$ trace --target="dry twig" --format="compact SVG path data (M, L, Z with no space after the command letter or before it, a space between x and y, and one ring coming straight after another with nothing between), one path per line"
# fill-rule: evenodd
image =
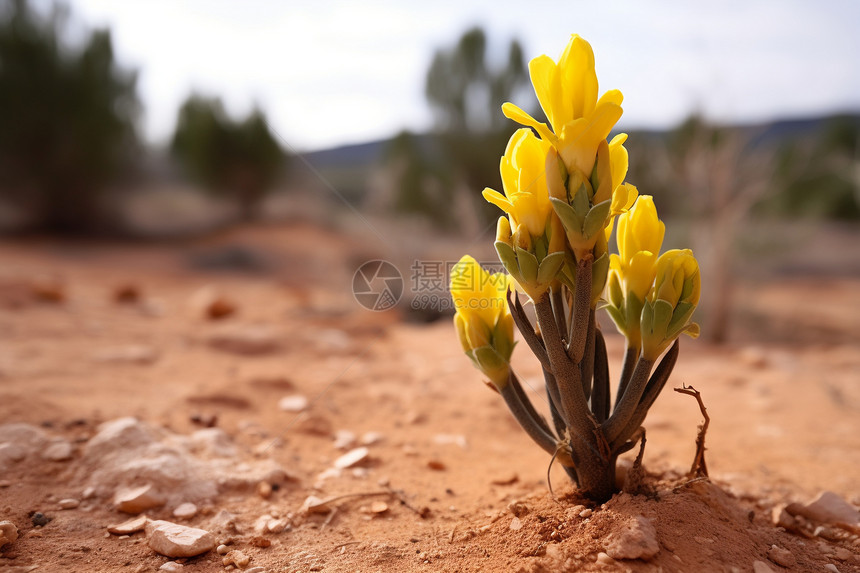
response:
M710 420L700 394L696 389L691 386L683 385L683 388L675 388L674 391L694 397L697 401L704 419L704 423L698 426L699 431L696 440L696 452L692 466L688 473L688 477L708 477L708 472L705 460L705 438Z

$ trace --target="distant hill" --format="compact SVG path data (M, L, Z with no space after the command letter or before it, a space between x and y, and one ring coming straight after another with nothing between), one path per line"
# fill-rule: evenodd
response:
M393 138L387 138L363 143L340 146L328 149L303 154L304 158L310 162L315 168L323 170L333 168L338 169L367 167L381 162L387 149ZM832 119L850 117L860 126L860 111L821 116L777 120L770 122L754 124L743 124L737 126L752 131L759 132L754 141L754 145L768 145L795 138L807 136L816 133ZM664 138L669 130L639 130L631 128L626 131L650 138ZM433 134L415 134L421 145L431 153L434 147Z

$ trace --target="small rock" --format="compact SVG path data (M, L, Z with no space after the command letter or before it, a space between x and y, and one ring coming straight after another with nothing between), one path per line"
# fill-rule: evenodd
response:
M65 510L74 509L80 506L80 502L78 499L70 498L59 500L58 504L61 509Z
M0 480L0 488L6 488L11 487L12 483L11 481L7 480Z
M129 488L120 490L116 492L113 502L118 510L127 513L136 514L149 509L163 505L166 501L162 496L157 493L151 485L146 485L135 488Z
M367 446L373 445L381 442L384 438L384 434L379 432L371 431L363 434L361 438L361 444Z
M530 512L530 507L523 502L519 501L512 501L508 506L508 508L514 516L518 517L522 517Z
M240 550L232 550L226 554L222 560L222 564L225 566L230 565L234 565L240 569L245 569L250 562L251 558Z
M113 294L114 301L122 304L135 303L140 300L141 296L139 288L133 284L124 284L116 287Z
M237 310L237 305L232 301L222 296L215 297L206 307L205 310L206 317L212 320L218 320L233 315Z
M649 560L659 552L660 548L657 538L657 532L651 521L642 516L636 516L620 529L613 531L607 536L605 545L606 553L614 559L638 559Z
M518 481L518 476L516 473L512 473L491 480L491 484L501 486L512 485Z
M0 521L0 549L4 544L12 543L18 539L18 529L11 521Z
M771 567L766 563L762 561L757 560L753 562L753 573L775 573Z
M616 561L605 552L599 552L597 558L597 562L602 564L609 565L613 565Z
M355 444L357 439L355 433L348 430L338 430L335 434L335 440L334 447L339 449L346 450L352 448Z
M427 467L432 470L438 471L442 471L446 470L446 465L442 461L436 460L429 460L427 463Z
M221 544L217 546L216 551L219 555L224 555L228 553L230 551L228 546L223 544Z
M373 501L370 507L370 512L376 514L382 514L388 511L389 507L385 502L381 501Z
M209 521L208 526L209 528L220 532L237 531L236 516L226 510L222 509Z
M468 443L465 436L456 434L438 434L434 436L434 443L441 445L456 445L464 449L468 449Z
M846 524L856 527L860 527L860 512L838 495L830 491L824 491L814 500L806 505L792 504L789 511L793 510L805 517L814 521L832 524Z
M19 462L25 459L27 455L27 450L19 445L10 443L0 444L0 464L7 460L13 462Z
M255 532L262 535L266 530L266 526L268 521L273 518L271 515L265 514L257 518L253 526Z
M584 519L592 516L593 512L590 508L586 508L579 513L578 516Z
M182 519L189 519L193 517L197 514L198 509L196 505L192 503L187 502L179 505L173 511L173 516Z
M160 566L158 570L165 571L179 571L184 569L184 565L173 561L168 561Z
M280 347L279 340L274 331L267 327L251 326L244 326L225 330L210 337L208 343L214 349L241 355L260 355L272 353Z
M94 359L99 362L139 364L143 365L150 364L156 361L158 357L158 353L151 347L143 345L130 345L121 347L103 349L99 351L94 355Z
M825 564L824 569L830 573L840 573L840 572L837 567L833 564Z
M313 495L305 499L299 511L306 514L321 513L328 513L330 509L325 501Z
M795 557L791 551L774 545L772 545L767 554L768 559L781 566L788 568L793 567L796 563Z
M842 547L835 548L834 557L841 561L845 561L849 560L853 557L853 553L847 549Z
M299 395L294 395L292 396L288 396L281 399L278 404L280 410L288 412L302 412L308 408L309 402L305 396Z
M517 531L521 529L522 528L522 524L521 520L517 517L514 517L511 522L509 526L509 529L513 531Z
M288 519L282 518L280 519L271 519L266 522L266 530L270 533L276 534L281 533L286 530L287 527L290 523Z
M772 521L775 526L782 527L791 532L797 528L797 524L794 518L786 509L786 505L777 505L772 510Z
M52 519L52 518L40 512L35 512L31 517L31 522L34 527L43 526L47 525Z
M369 451L367 447L360 447L354 449L339 457L334 463L334 467L338 469L346 469L357 465L365 461L369 455Z
M202 554L214 548L216 544L215 538L209 531L189 527L161 520L147 522L146 529L149 547L158 553L170 557L190 557Z
M260 497L264 499L268 499L271 495L273 490L272 485L267 482L263 481L257 484L257 493Z
M59 440L50 444L41 454L42 459L50 461L66 461L72 458L73 449L71 444L65 440Z
M272 543L270 539L260 536L254 536L249 541L250 545L260 548L266 548L270 547Z
M118 535L129 535L144 530L148 520L147 516L142 515L138 517L130 519L120 524L111 525L107 527L108 532Z

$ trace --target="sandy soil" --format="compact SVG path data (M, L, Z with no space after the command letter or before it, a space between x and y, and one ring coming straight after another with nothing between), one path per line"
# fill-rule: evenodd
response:
M684 340L672 385L690 384L701 391L712 420L706 441L711 482L687 480L700 413L694 400L666 389L648 417L645 465L653 495L620 495L599 508L578 499L560 469L551 471L557 501L546 490L547 456L529 441L460 351L448 319L424 325L402 321L398 310L374 314L357 306L349 289L355 264L366 253L349 237L301 225L238 231L178 246L27 243L0 244L0 424L22 421L73 443L72 459L50 462L29 454L0 473L0 520L12 520L22 536L2 549L0 572L36 571L154 571L170 560L149 548L142 532L126 537L108 534L106 527L130 517L114 509L109 491L86 492L89 471L82 471L85 448L104 422L127 416L183 436L214 423L236 445L235 465L272 459L291 476L273 491L236 488L198 503L199 513L187 520L173 517L176 499L146 515L212 530L221 509L232 513L235 527L215 534L267 571L751 571L758 560L775 570L860 572L858 536L825 530L812 538L773 526L771 509L830 490L856 506L860 503L860 355L860 278L794 278L740 286L744 346L710 347L703 342ZM602 555L609 540L638 516L652 520L661 548L650 560L614 560ZM361 467L325 473L345 450L335 447L336 432L379 433ZM264 335L271 346L254 354L227 351L212 340L250 330ZM520 378L536 390L542 390L537 363L524 350L514 354ZM223 571L222 556L211 550L202 556L178 560L186 571ZM215 292L236 305L237 312L218 321L205 318L202 307ZM332 502L328 513L304 515L298 511L310 494L323 499L361 493ZM287 518L291 524L281 533L254 531L260 515ZM299 414L278 408L280 398L305 395L310 405ZM773 544L790 552L796 564L786 568L767 558ZM116 290L130 284L141 294L138 302L117 303ZM622 339L609 336L611 367L619 368ZM45 527L32 526L33 511L53 518ZM81 502L75 509L60 510L59 501L70 497ZM256 258L236 255L237 245L252 250Z

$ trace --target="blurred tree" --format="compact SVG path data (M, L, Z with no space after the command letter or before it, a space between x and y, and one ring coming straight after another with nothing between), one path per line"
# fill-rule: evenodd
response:
M115 64L110 32L103 30L94 31L83 38L80 49L71 48L64 37L68 12L55 6L48 15L40 14L24 0L7 0L0 11L0 196L26 213L31 226L64 233L91 232L104 229L107 219L106 191L111 181L129 164L135 141L134 123L139 107L136 91L136 73L119 69Z
M836 219L855 220L860 218L860 116L840 115L828 119L820 130L809 136L784 143L777 154L777 180L782 192L765 206L780 213L796 216L815 216Z
M682 203L691 209L685 214L692 219L693 237L703 276L703 283L709 285L699 306L703 313L703 336L714 343L725 342L728 333L732 293L734 285L733 252L737 235L750 211L773 188L774 158L771 150L751 145L755 134L741 128L712 125L695 114L670 133L666 145L665 159L670 167L666 171L672 174L671 194L685 197Z
M437 50L427 73L425 94L434 112L436 127L431 146L420 147L404 135L393 141L388 157L400 162L399 198L394 202L398 207L414 211L420 206L437 224L463 226L460 221L455 221L450 204L464 193L469 197L465 202L484 225L498 217L498 210L481 199L480 191L487 186L501 190L499 162L507 141L517 126L502 115L499 109L503 103L527 94L528 78L522 47L515 39L511 41L502 62L495 62L488 56L486 35L479 27L465 32L454 46Z
M258 218L261 203L285 167L285 154L273 136L262 112L255 108L245 120L235 121L227 116L219 99L191 95L180 108L177 123L171 144L171 153L186 169L190 177L213 192L235 200L245 221Z

